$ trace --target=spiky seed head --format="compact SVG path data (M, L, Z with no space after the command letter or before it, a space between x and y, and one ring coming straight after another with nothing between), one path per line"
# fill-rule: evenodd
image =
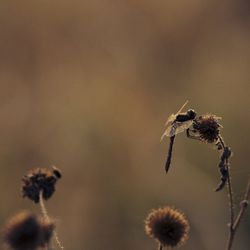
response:
M40 240L40 236L41 230L40 232L39 222L34 214L33 214L26 212L21 212L9 220L4 230L3 236L5 243L15 250L33 250L38 248Z
M3 230L3 240L11 249L16 250L35 250L38 248L43 246L50 241L55 226L54 222L50 221L45 221L41 218L32 213L25 211L20 212L11 218L9 220L6 224Z
M40 192L42 192L43 198L46 200L50 198L53 194L55 190L55 185L57 181L59 178L59 173L60 173L58 169L56 171L57 174L54 173L55 170L49 170L45 168L37 168L32 170L26 175L22 178L22 186L21 188L23 197L27 197L36 203L40 202L39 201L39 196Z
M179 246L185 243L188 237L189 229L189 225L188 221L184 215L184 214L177 210L170 207L161 208L151 211L147 217L145 221L145 231L148 236L155 239L158 243L165 247L174 247Z
M219 121L221 118L211 114L207 114L199 116L195 119L193 125L193 129L198 132L201 140L208 143L213 143L217 141L220 133L220 128L222 127L219 123Z

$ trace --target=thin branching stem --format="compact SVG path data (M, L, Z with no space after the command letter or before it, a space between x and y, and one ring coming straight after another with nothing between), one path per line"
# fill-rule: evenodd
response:
M226 164L225 164L228 174L227 182L229 202L230 213L230 217L229 232L228 239L227 243L226 250L230 250L232 247L233 242L234 238L235 231L234 230L234 207L233 194L231 178L230 170L229 165L228 158L226 158ZM222 137L220 136L219 135L219 140L222 146L223 150L225 150L225 143Z
M228 185L228 192L230 207L230 218L229 233L227 245L227 248L225 249L230 250L232 247L235 231L234 233L234 208L232 192L231 177L229 170L228 163L228 159L226 159L226 167L228 171L228 177L227 181Z
M44 218L46 221L50 221L50 219L46 208L43 200L43 195L42 190L39 194L39 202L41 209L42 215L43 213ZM56 231L57 230L54 230L53 234L55 241L60 249L64 249L64 248L60 240L59 239L58 235Z
M243 216L246 211L249 204L250 192L250 179L249 177L248 183L244 197L242 201L241 202L241 208L235 220L234 225L233 227L235 232L236 232L238 228L240 223Z
M226 158L226 166L228 174L227 185L228 183L228 192L230 211L230 222L229 229L230 227L229 234L226 249L227 250L231 250L235 236L236 233L241 221L243 216L247 209L249 203L250 191L250 179L249 179L245 193L243 199L240 204L240 210L235 220L234 209L233 193L232 186L231 177L229 165L228 158ZM225 144L222 137L220 136L219 135L219 140L224 150L225 150Z
M234 229L233 228L234 218L234 207L233 194L231 178L230 170L229 166L228 159L226 159L226 166L228 173L228 177L227 181L228 185L228 191L230 207L230 215L231 213L230 220L230 230Z
M231 231L230 229L229 239L228 237L228 242L226 250L230 250L232 247L233 242L235 237L235 235L239 226L244 214L246 211L249 203L250 193L250 179L249 179L245 193L244 197L240 204L241 207L239 212L235 220L233 226Z

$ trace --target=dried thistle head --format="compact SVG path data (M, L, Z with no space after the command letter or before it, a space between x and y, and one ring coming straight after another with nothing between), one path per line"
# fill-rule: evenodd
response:
M11 249L16 250L34 250L41 246L43 246L50 241L51 237L53 231L55 226L53 222L46 222L46 228L41 218L32 213L26 212L21 212L11 218L7 223L3 231L3 238L5 242Z
M40 240L40 230L39 221L38 221L36 216L33 214L26 212L21 212L9 220L4 230L4 240L12 249L19 250L33 250L37 248L38 248Z
M174 247L179 246L185 243L188 237L189 228L189 224L183 213L182 213L177 210L170 207L163 207L165 208L160 208L151 212L147 217L145 221L145 231L148 236L155 239L159 243L163 246L168 247Z
M49 170L45 168L37 168L32 170L26 175L22 178L22 186L21 188L23 197L27 197L36 203L40 202L39 201L39 196L40 192L42 192L43 198L46 200L50 198L53 194L55 190L55 185L58 179L61 178L61 173L57 168L53 168L53 170Z
M206 115L202 115L196 118L193 123L193 127L194 131L199 133L199 139L205 142L209 143L213 143L217 141L220 133L221 124L220 126L219 121L221 118L211 114L204 114Z

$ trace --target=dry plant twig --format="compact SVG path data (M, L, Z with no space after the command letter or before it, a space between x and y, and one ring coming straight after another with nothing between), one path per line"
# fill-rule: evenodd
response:
M39 196L39 202L41 209L41 211L45 219L45 220L50 221L50 220L47 210L43 201L43 193L44 192L40 191ZM64 249L64 248L60 240L59 239L58 235L55 229L53 233L53 234L55 241L60 249Z
M250 180L249 178L248 182L244 197L240 204L241 207L239 212L234 222L233 221L233 225L230 225L230 230L228 239L227 246L226 250L230 250L232 247L233 242L235 237L235 235L239 226L244 214L245 214L246 211L249 203L250 193Z

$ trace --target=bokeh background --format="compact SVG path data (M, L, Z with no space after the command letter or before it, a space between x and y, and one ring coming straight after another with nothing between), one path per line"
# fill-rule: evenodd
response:
M228 206L226 189L218 193L213 191L219 181L219 175L217 167L218 153L211 146L187 139L183 133L176 138L171 171L166 175L164 170L168 141L159 142L167 116L176 111L188 99L188 108L193 108L200 114L210 112L223 117L223 136L233 150L232 169L235 198L237 205L241 200L249 173L250 70L250 5L248 0L216 0L147 1L129 0L125 1L105 0L101 1L55 0L17 1L0 1L0 119L0 162L1 166L0 187L0 222L2 227L7 218L25 208L39 213L39 207L20 196L20 179L30 168L57 166L63 171L63 178L59 181L55 195L46 204L51 215L57 219L59 236L68 250L156 249L156 244L144 234L144 219L152 208L168 205L181 209L189 218L191 226L190 239L182 249L193 250L223 249L227 238ZM235 249L249 250L250 217L248 212L236 238Z

